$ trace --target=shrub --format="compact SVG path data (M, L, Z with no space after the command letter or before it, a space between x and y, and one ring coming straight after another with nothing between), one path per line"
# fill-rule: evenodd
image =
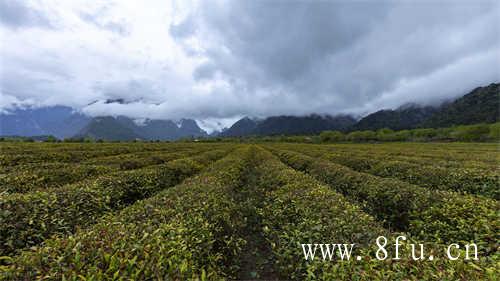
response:
M38 244L51 235L69 233L73 232L77 226L84 226L93 224L105 213L114 210L120 209L140 199L147 198L161 190L179 183L183 179L198 172L205 166L226 154L226 150L216 150L207 152L195 157L175 160L156 167L115 173L101 176L91 181L87 181L65 186L54 191L40 191L23 194L10 194L6 196L0 197L0 219L2 226L0 233L0 255L10 254L17 250Z
M6 266L3 275L3 280L28 280L41 279L76 280L113 280L117 278L125 280L219 280L234 276L237 268L228 266L240 256L244 242L240 235L245 219L238 213L239 207L231 198L231 189L240 184L245 162L242 157L243 152L239 151L218 162L207 171L178 186L162 192L153 197L133 205L87 229L81 229L74 236L58 237L47 240L45 244L31 252L25 252L15 258L10 266Z
M320 180L327 183L341 193L358 201L367 212L388 223L391 228L408 232L425 241L440 239L446 243L453 243L453 241L481 241L480 247L482 251L490 254L496 252L497 242L491 239L500 231L499 225L491 227L497 220L497 211L500 207L496 200L444 191L433 191L397 180L382 178L367 174L353 171L346 167L327 161L310 157L296 152L275 150L281 160L295 168L306 171ZM446 219L438 212L446 208Z
M496 122L498 123L491 124L490 127L490 132L488 136L488 139L493 141L498 142L500 141L500 122Z
M120 164L120 169L123 170L130 170L140 168L142 166L141 163L140 163L136 161L125 161L121 163Z

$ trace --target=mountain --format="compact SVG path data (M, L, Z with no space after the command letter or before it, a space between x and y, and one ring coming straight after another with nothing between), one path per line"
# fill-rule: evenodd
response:
M130 118L123 116L114 117L108 116L96 117L74 137L89 137L94 139L115 140L132 140L136 139L155 140L175 140L180 138L193 137L202 137L207 135L206 132L199 128L196 122L191 119L182 119L178 127L172 120L156 120L148 119L137 122Z
M202 137L207 136L207 133L199 127L195 120L189 119L180 119L180 124L178 128L178 133L180 137Z
M52 106L36 108L32 107L24 108L17 108L0 114L0 135L36 136L37 135L52 135L59 138L64 138L72 136L82 129L89 122L91 118L74 110L73 108L64 106Z
M339 130L344 131L355 123L355 119L350 116L344 115L334 116L313 114L308 116L275 116L266 118L262 120L254 120L247 117L240 119L221 135L224 136L237 136L260 135L300 135L317 134L325 130Z
M442 105L439 111L434 114L420 125L422 127L429 127L433 128L442 127L449 127L455 125L464 125L480 123L492 123L500 121L500 83L493 83L484 87L479 87L462 97L450 103Z
M193 119L181 119L178 125L170 120L155 120L147 119L142 122L137 122L130 118L123 116L114 117L108 116L95 117L93 118L66 106L50 106L34 108L36 107L17 108L0 113L0 136L16 136L27 137L52 135L60 139L72 137L90 137L98 139L115 140L132 140L137 138L151 140L174 140L186 137L194 137L207 136L206 132L201 129Z
M122 120L109 116L105 116L103 117L96 117L91 120L80 132L75 135L75 138L82 138L87 137L95 139L112 140L118 140L122 141L129 140L139 139L142 137L133 130L133 129L124 124L123 124Z
M429 106L420 106L413 104L403 106L395 110L381 110L366 116L360 120L350 130L376 130L384 128L388 128L394 130L412 129L417 127L424 121L437 112L437 108Z
M487 86L477 88L460 98L437 107L423 106L412 104L405 105L395 110L386 109L375 112L366 116L357 122L352 117L345 115L333 116L312 114L308 116L273 116L260 120L247 117L240 119L229 128L222 131L219 135L228 137L258 135L290 135L317 134L325 130L351 131L356 130L375 130L383 128L389 128L395 130L432 127L449 127L455 125L498 122L500 118L500 83L494 83ZM76 136L113 140L132 140L137 138L148 140L173 140L192 137L204 137L209 136L191 119L181 119L177 124L170 120L156 120L150 119L136 120L123 116L114 117L106 116L92 118L70 107L62 106L51 106L47 107L29 107L6 110L0 113L0 136L31 136L52 135L60 139ZM105 100L105 103L128 103L123 99Z
M324 116L314 114L307 116L281 116L269 117L258 123L257 127L254 130L255 134L260 135L296 135L303 134L307 135L312 134L317 134L326 130L335 130L344 131L355 123L355 119L353 117L345 115L337 116L330 116L328 115Z
M349 131L360 130L376 130L384 128L389 128L394 130L398 130L420 128L427 128L450 127L456 125L464 125L482 123L491 123L498 122L500 118L500 84L493 83L488 86L476 88L469 93L451 102L446 103L436 107L426 106L421 106L413 104L403 106L395 110L381 110L366 116L353 126Z
M250 117L244 117L233 124L231 127L224 131L220 133L220 136L237 137L241 136L245 136L253 134L253 133L256 128L258 124L258 120L249 118Z
M177 126L173 121L169 120L156 120L146 119L144 122L136 124L137 123L132 122L135 126L133 127L136 132L141 135L146 139L161 140L174 140L180 138L179 131L178 133L179 128Z

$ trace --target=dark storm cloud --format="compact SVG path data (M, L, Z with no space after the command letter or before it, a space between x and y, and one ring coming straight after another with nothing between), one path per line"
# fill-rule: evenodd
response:
M11 0L2 0L0 3L0 21L4 24L12 28L25 27L46 27L51 28L53 27L49 20L43 13L39 11L35 8L29 6L21 1Z
M190 30L177 39L181 41L188 37L197 37L208 46L203 53L210 58L210 62L203 65L194 73L195 78L208 77L218 71L226 75L229 81L238 81L234 85L237 92L241 90L279 92L283 94L269 94L266 99L278 101L281 96L283 101L268 111L264 111L257 100L255 110L258 114L270 115L283 111L302 112L322 111L327 112L375 110L379 107L393 107L408 101L430 102L460 95L474 87L500 80L499 69L493 65L499 60L499 5L492 1L465 2L435 1L409 2L357 2L335 1L310 2L262 1L228 1L218 5L210 0L202 4L198 11L179 24L185 30ZM442 83L433 82L435 89L428 89L425 80L436 80L433 75L451 76L459 86ZM421 93L424 99L419 98L414 89L405 93L406 84L416 84L413 88L432 92ZM481 57L486 55L491 61L486 60Z

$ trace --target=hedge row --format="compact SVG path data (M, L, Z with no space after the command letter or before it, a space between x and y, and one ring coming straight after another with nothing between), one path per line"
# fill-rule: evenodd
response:
M237 233L245 219L236 211L239 207L230 197L230 189L241 184L241 177L246 163L244 157L246 149L239 149L214 164L206 171L148 199L139 202L87 229L79 231L73 236L50 239L41 247L32 252L25 252L10 261L10 265L3 267L5 280L31 280L35 279L68 280L218 280L234 277L236 269L232 267L233 262L241 253L244 242Z
M276 155L284 162L295 168L309 173L318 179L328 184L343 194L359 202L367 212L372 214L391 228L411 233L415 238L425 241L434 241L446 243L475 242L485 256L496 252L499 246L500 230L499 212L500 208L498 201L482 197L477 197L470 195L461 195L453 192L441 191L434 191L394 179L379 177L354 171L344 166L327 161L310 157L296 152L279 150L275 150Z
M116 170L109 167L106 167L94 165L86 165L62 163L52 163L42 168L32 168L31 170L27 167L20 167L19 171L0 175L0 193L14 193L18 192L23 193L31 191L36 189L40 190L50 188L60 187L64 185L80 181L85 179L112 172Z
M255 172L260 175L259 185L263 187L262 192L266 192L266 199L262 210L264 221L263 232L272 246L275 265L279 271L279 278L299 280L427 280L431 279L448 280L476 280L494 277L495 264L488 259L483 259L472 264L461 261L450 261L443 257L442 246L435 243L426 244L427 254L433 254L437 258L433 261L415 261L409 258L409 243L400 248L402 260L396 262L375 260L376 248L375 240L381 234L391 240L401 233L392 233L380 226L375 220L334 190L309 176L289 168L269 153L265 157L261 157L260 164ZM356 247L349 261L338 261L338 255L331 261L321 261L318 257L313 261L305 261L301 247L301 243L355 243ZM387 247L390 256L395 256L391 246ZM362 257L361 262L354 259L358 255ZM417 243L413 238L406 234L410 241Z
M121 170L131 170L153 165L158 165L173 160L193 155L208 150L201 146L200 149L186 149L175 152L151 152L135 154L129 154L107 157L102 157L82 162L81 164L69 163L47 163L42 165L34 164L28 164L15 166L15 171L0 175L0 192L13 193L17 192L24 193L36 190L41 190L53 188L58 188L64 185L78 182L89 178L93 178L97 176L114 172Z
M365 153L381 155L396 156L409 156L430 159L464 161L472 160L490 164L495 164L496 160L495 153L497 150L495 143L372 143L368 144L338 144L319 145L317 146L329 148L335 151L351 153ZM292 144L298 146L308 146L304 144Z
M33 144L30 146L18 148L0 155L0 167L6 167L29 163L38 163L57 162L76 163L94 158L124 154L128 154L140 152L169 151L175 151L179 149L192 148L196 147L196 144L173 143L174 144L161 144L157 145L153 144L132 144L125 145L115 145L117 146L107 145L103 146L100 144L87 144L85 149L81 150L61 150L57 148L64 145L57 144L50 144L50 146L44 146L37 144ZM0 150L4 151L8 151L9 149L0 144ZM222 147L215 144L211 144L212 147Z
M421 164L432 165L437 165L445 167L461 167L485 169L490 169L498 167L498 162L500 159L500 155L495 144L482 144L478 143L470 144L457 144L449 143L445 144L439 143L428 144L418 143L396 143L386 144L381 143L377 144L346 144L324 145L292 144L272 144L278 147L286 147L286 149L301 150L314 149L312 148L322 149L326 152L363 157L375 157L378 159L403 161Z
M314 265L305 261L300 243L307 243L355 243L360 247L366 247L380 235L388 236L388 232L372 217L363 212L360 208L352 204L340 194L307 175L289 168L268 152L261 149L257 153L259 157L259 164L253 172L259 176L258 185L265 194L265 200L262 208L263 226L262 232L272 249L273 263L279 278L285 279L302 280L306 279Z
M500 199L500 177L498 171L494 170L493 171L465 168L446 168L435 166L386 159L380 158L376 155L356 156L355 154L328 152L321 148L294 149L310 156L321 157L328 160L348 167L357 171L371 174L382 177L395 178L414 184L432 189L441 190L449 190L464 193L477 194L496 199Z
M355 148L343 150L339 150L333 147L323 146L317 146L326 149L333 153L344 155L353 155L357 157L375 157L382 160L394 160L426 165L439 166L446 168L454 167L452 168L462 167L474 169L484 169L491 170L497 167L496 163L491 163L490 161L486 161L477 156L482 154L495 153L490 151L486 152L472 151L465 153L465 160L463 152L453 152L447 155L435 155L437 154L428 155L425 153L437 153L432 150L425 152L418 153L404 152L397 153L385 151L383 148L380 152L376 146L369 151L357 151Z
M38 244L48 237L54 234L73 232L76 227L90 225L105 213L131 204L140 199L146 198L163 189L177 184L184 179L197 173L204 167L227 153L227 149L207 152L198 156L176 160L149 168L104 175L93 180L65 186L53 191L37 191L24 194L17 193L0 196L0 245L0 256L10 254L18 250Z

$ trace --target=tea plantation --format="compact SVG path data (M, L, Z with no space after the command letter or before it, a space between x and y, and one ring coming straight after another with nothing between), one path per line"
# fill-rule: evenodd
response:
M498 280L500 273L500 150L496 143L444 143L326 144L272 143L23 143L5 142L0 145L0 280L343 280ZM351 258L342 260L340 252L324 260L323 248L317 250L315 259L306 259L304 244L354 244ZM388 240L381 252L381 235ZM404 236L399 246L395 246L397 236Z

